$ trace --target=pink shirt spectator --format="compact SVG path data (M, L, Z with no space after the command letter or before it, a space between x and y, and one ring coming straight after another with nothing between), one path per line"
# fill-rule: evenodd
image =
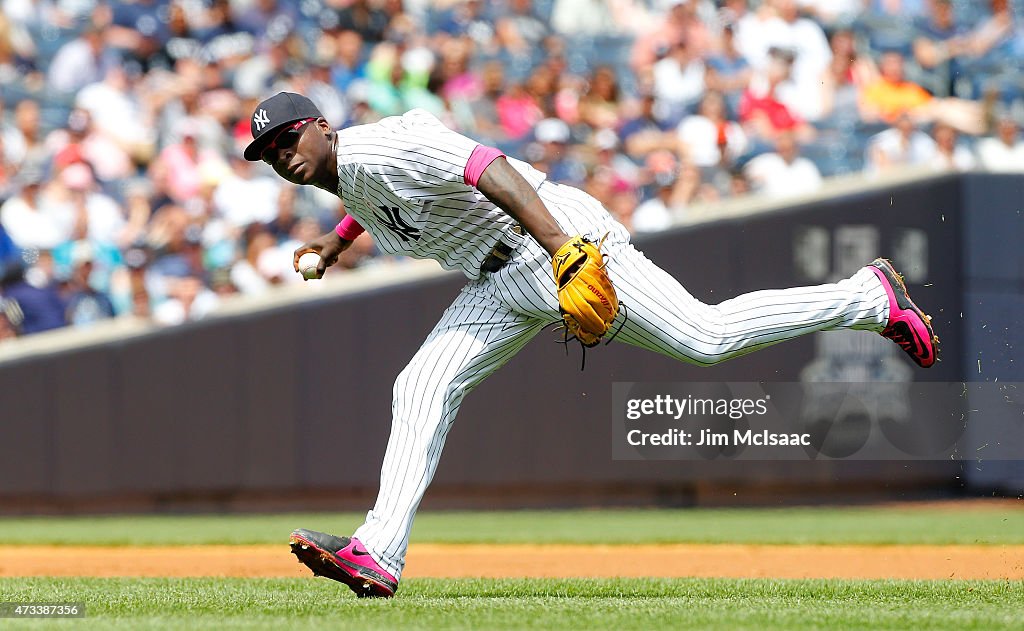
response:
M483 86L481 80L477 76L470 72L466 72L453 77L446 81L442 89L444 97L449 100L457 100L470 101L479 98L483 92Z
M188 200L199 194L202 178L200 172L202 163L209 161L221 162L219 155L215 152L203 149L195 150L189 150L183 143L167 146L160 154L158 159L160 172L163 176L169 197L180 203Z
M525 93L519 92L518 95L512 94L503 95L497 99L496 106L500 123L506 135L510 138L523 138L542 117L542 112L533 99Z

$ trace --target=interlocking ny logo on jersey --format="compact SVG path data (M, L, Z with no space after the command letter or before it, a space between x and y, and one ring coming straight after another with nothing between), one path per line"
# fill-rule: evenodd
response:
M384 214L377 213L377 216L385 226L394 232L404 241L418 241L421 235L420 230L406 223L399 213L399 207L377 206Z
M253 121L256 126L257 131L261 130L271 122L267 114L265 109L261 109L253 116Z

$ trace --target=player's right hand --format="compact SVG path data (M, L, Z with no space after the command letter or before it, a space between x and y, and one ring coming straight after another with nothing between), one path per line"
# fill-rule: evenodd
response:
M341 238L335 231L332 230L301 246L294 251L293 260L294 271L299 272L298 262L301 255L308 252L316 252L320 257L320 261L317 267L317 278L322 278L327 268L337 263L339 255L351 246L352 242Z

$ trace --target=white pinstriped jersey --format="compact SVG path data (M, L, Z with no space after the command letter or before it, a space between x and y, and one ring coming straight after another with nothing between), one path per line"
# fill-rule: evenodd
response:
M473 280L480 275L480 265L500 238L513 247L523 238L510 230L515 221L473 187L464 182L465 167L472 152L479 143L450 130L426 110L415 109L401 116L388 117L376 123L352 127L338 132L337 154L339 181L338 195L345 203L346 211L371 233L380 249L389 253L437 260L445 269L457 269ZM509 162L536 190L547 177L524 162L509 158Z
M465 166L477 143L448 129L426 111L414 110L404 115L339 132L338 154L339 192L348 210L373 236L385 252L438 260L445 268L462 270L470 279L395 382L392 409L394 420L382 468L380 493L364 524L354 533L383 570L400 579L414 515L434 474L449 431L465 395L524 347L542 328L561 318L548 254L532 237L513 243L512 219L464 181ZM685 288L631 245L628 233L595 199L581 190L551 182L527 164L510 158L509 163L528 180L565 234L602 238L608 273L624 308L616 323L617 340L696 364L709 365L809 332L843 328L880 330L887 319L888 299L885 289L869 268L833 285L749 293L713 306L698 302ZM499 239L518 246L510 260L496 272L482 275L478 267Z

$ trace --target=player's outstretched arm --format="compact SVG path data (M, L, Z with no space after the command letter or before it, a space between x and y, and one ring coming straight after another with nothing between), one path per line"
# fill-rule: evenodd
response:
M317 278L322 278L327 268L335 264L341 254L351 246L352 242L341 237L334 229L301 246L294 251L293 262L295 272L299 271L299 259L303 253L314 252L320 255L320 261L317 267Z
M534 189L525 178L512 167L502 156L493 160L480 177L477 183L477 189L493 203L515 219L552 256L559 248L570 240L569 236L564 234Z

